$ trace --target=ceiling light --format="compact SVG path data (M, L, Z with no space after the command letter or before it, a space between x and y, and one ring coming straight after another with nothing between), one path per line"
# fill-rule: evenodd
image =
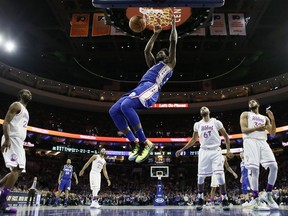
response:
M6 42L5 46L4 44L5 49L7 52L11 52L15 50L15 43L11 41L7 41L9 42Z

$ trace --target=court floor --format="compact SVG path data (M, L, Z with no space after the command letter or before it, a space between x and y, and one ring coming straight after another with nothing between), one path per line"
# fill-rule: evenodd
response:
M44 206L45 207L17 207L18 211L16 215L23 216L89 216L202 216L223 216L227 215L236 216L269 216L283 216L288 215L288 206L281 206L279 211L265 211L259 212L253 211L249 209L244 209L239 206L235 206L231 207L230 211L224 211L219 207L214 208L210 207L206 207L200 212L196 211L195 207L187 206L182 207L174 206L159 207L149 206L104 206L100 209L91 209L87 206L73 206L65 208L63 207L56 207L56 208ZM9 215L7 214L0 214L1 215Z

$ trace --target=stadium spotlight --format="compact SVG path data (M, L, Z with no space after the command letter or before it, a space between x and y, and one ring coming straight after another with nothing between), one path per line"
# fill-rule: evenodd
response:
M14 51L16 47L15 48L15 43L12 41L7 41L4 45L6 51L9 52L13 52Z

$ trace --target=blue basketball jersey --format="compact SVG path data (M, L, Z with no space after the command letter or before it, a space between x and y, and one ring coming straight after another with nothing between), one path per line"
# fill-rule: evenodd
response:
M149 82L157 84L158 88L159 92L160 91L162 87L168 80L172 75L173 73L173 68L169 67L168 65L161 61L160 62L151 67L143 76L140 81L139 84L145 82Z
M63 170L63 174L62 179L68 180L72 178L73 170L73 166L71 165L64 165Z

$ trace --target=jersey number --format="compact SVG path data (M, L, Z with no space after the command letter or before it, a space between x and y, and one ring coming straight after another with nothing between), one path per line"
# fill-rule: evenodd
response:
M205 137L203 138L207 138L211 136L211 131L206 131L208 132L204 132L203 136Z

